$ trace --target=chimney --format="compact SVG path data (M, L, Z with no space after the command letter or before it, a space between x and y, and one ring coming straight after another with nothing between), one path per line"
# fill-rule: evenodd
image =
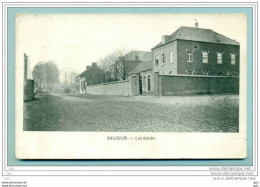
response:
M86 66L86 70L90 69L92 67L90 66Z
M24 52L24 80L27 80L27 76L28 64L28 57Z
M95 67L97 66L97 63L96 62L92 62L92 67L96 66Z
M195 28L198 28L198 23L196 19L195 22Z
M163 35L162 38L162 44L164 44L168 41L169 37L169 35Z

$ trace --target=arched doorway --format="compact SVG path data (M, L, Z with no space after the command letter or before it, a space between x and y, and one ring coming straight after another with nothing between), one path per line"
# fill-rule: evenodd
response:
M152 76L148 75L148 91L151 91L151 77Z

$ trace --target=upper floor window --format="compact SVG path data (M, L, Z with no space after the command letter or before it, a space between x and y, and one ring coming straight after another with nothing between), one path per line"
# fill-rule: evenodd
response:
M171 51L169 51L169 63L173 63L173 52Z
M155 64L157 67L159 63L159 59L158 54L155 59Z
M222 53L217 53L217 64L222 64Z
M190 50L185 50L187 51L187 55L188 59L187 62L193 62L193 52Z
M208 52L204 51L202 53L202 62L204 63L208 63Z
M162 57L162 64L165 64L165 54L163 52Z
M234 65L236 64L236 55L235 54L231 54L231 64Z

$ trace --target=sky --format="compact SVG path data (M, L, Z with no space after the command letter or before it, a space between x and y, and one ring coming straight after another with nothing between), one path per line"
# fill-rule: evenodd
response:
M23 54L26 53L29 57L29 73L38 62L51 60L56 63L61 72L68 71L74 71L79 73L85 70L86 66L91 65L92 62L97 62L108 54L117 49L137 50L142 51L148 51L161 41L162 35L169 35L182 26L194 27L196 18L200 28L204 28L211 29L236 41L240 42L241 60L246 60L246 15L242 14L146 14L135 14L130 14L21 14L16 17L16 61L23 61Z

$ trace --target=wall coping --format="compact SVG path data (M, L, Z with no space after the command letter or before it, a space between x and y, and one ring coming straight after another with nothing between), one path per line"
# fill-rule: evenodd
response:
M129 80L124 80L122 81L117 81L105 83L98 84L92 85L87 85L87 87L92 87L104 85L116 84L121 83L129 82Z
M160 75L159 73L159 76L164 76L179 77L199 77L208 78L206 77L211 78L239 78L239 76L219 76L205 75L188 75L184 74L172 75Z

